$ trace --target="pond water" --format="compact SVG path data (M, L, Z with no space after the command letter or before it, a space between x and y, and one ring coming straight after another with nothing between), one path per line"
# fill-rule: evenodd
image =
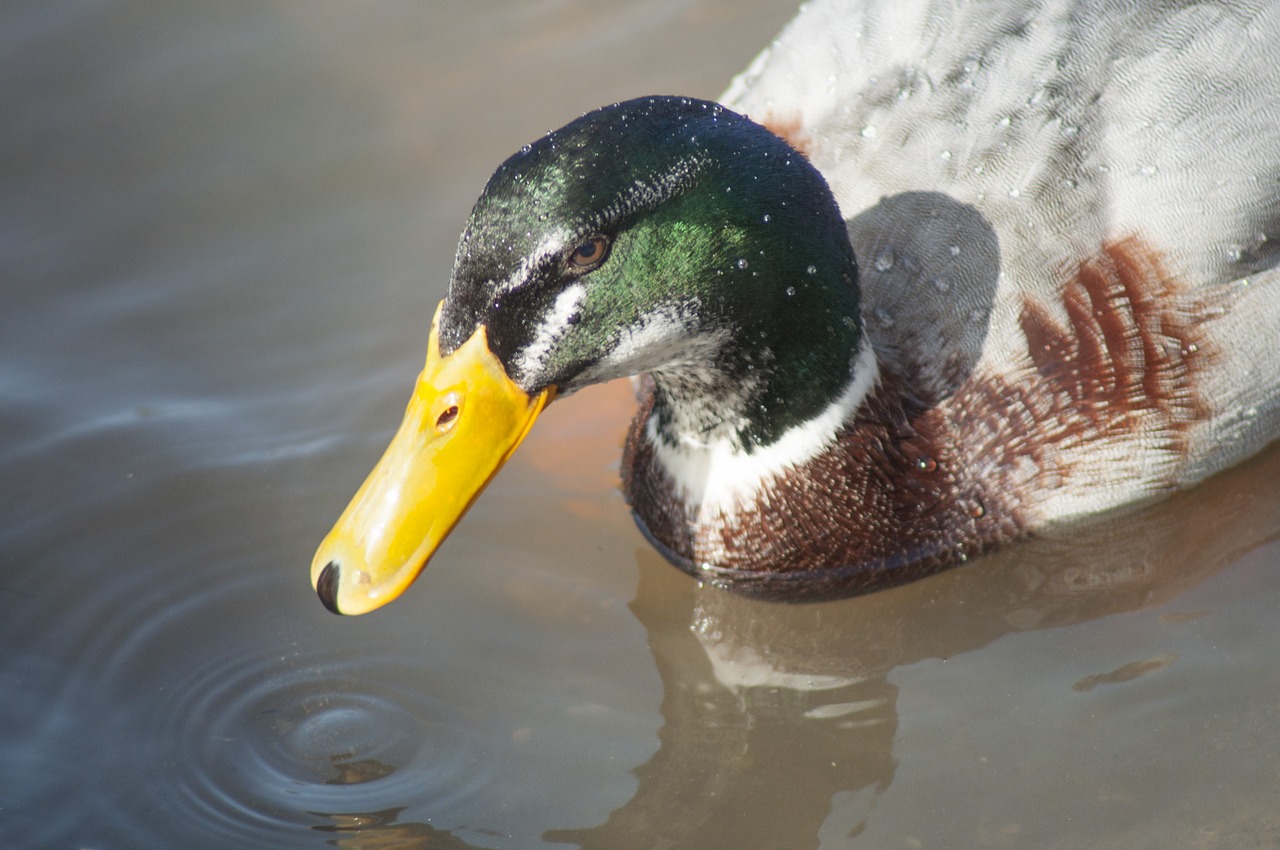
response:
M459 228L491 168L523 143L595 105L651 92L714 97L794 11L788 1L705 0L194 4L10 0L0 17L0 606L0 845L22 848L864 848L1244 848L1280 846L1280 545L1280 452L1274 451L1171 501L873 597L807 606L768 605L701 588L657 557L633 527L617 489L618 450L633 400L625 383L597 388L555 405L405 598L366 618L334 618L319 605L306 577L313 549L386 444L423 358L431 309L444 292Z

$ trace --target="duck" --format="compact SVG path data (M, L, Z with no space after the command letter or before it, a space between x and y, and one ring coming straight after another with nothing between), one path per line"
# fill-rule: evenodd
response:
M715 102L680 96L650 96L600 107L522 147L494 171L465 223L446 295L433 318L426 362L392 443L316 552L310 576L324 606L339 614L364 614L400 596L551 403L592 384L634 376L640 401L623 450L621 486L641 532L667 559L704 582L761 598L800 601L853 595L912 581L1030 535L1068 534L1076 522L1163 497L1255 455L1280 433L1280 62L1280 4L1239 0L1194 3L1097 0L991 3L932 0L812 0Z

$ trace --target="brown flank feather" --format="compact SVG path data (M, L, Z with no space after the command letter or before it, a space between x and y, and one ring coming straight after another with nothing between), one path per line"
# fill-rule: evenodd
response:
M802 122L799 116L784 118L770 114L758 123L780 138L807 159L811 159L809 150L811 141L808 135L804 130Z

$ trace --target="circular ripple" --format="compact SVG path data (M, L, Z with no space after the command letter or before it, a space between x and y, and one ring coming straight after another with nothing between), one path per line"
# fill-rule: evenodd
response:
M383 659L371 664L319 659L297 667L301 659L280 660L259 655L224 659L224 663L203 669L186 683L185 696L163 707L166 723L161 736L164 748L176 751L180 784L192 804L207 813L235 821L251 818L297 820L301 814L373 811L425 801L445 807L484 784L482 765L491 763L477 737L461 730L448 707L394 683L422 671Z
M236 842L241 846L316 846L311 828L332 823L332 815L369 813L410 806L443 812L495 780L495 760L482 735L466 727L462 711L431 695L445 690L423 658L407 655L349 654L313 640L318 649L281 654L279 628L266 617L246 618L244 608L264 591L259 577L190 594L177 606L156 606L91 662L110 687L104 768L118 786L98 814L130 833L185 841L198 834L214 846ZM227 623L251 621L232 630Z

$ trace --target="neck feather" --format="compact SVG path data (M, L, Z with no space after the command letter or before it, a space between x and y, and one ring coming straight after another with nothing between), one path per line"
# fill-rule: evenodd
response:
M719 430L708 434L689 431L672 432L669 422L655 410L646 423L646 435L654 450L655 458L669 475L684 503L699 516L731 515L748 502L771 480L804 463L833 445L838 434L875 388L879 378L878 366L871 344L864 335L857 353L849 365L849 377L835 398L814 416L784 430L770 443L745 447L733 431Z

